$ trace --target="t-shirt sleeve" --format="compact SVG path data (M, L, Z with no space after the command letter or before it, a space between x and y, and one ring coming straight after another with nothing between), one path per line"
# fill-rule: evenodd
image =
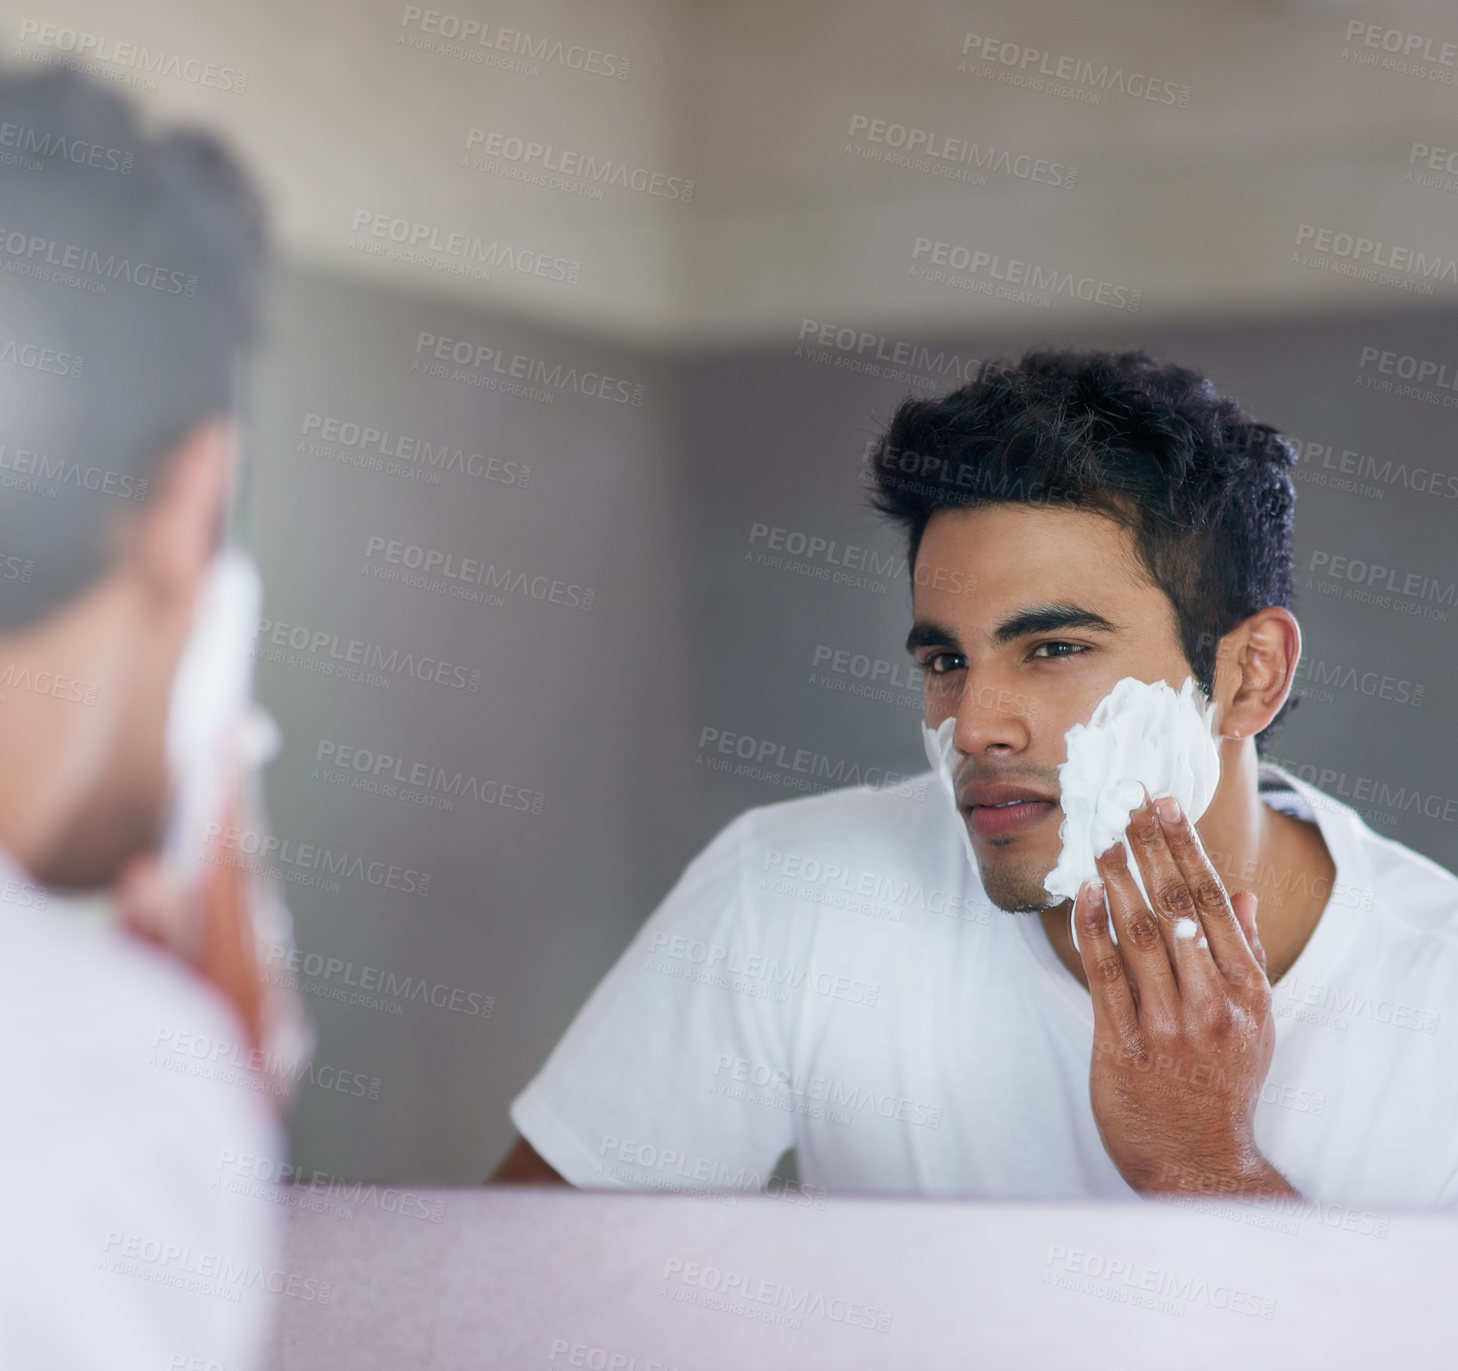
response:
M787 1078L787 1000L773 970L788 963L787 929L762 916L751 896L744 849L756 815L752 810L732 822L696 857L590 996L538 1074L512 1103L511 1116L520 1133L574 1186L677 1189L762 1189L779 1157L794 1142L790 1116L747 1082Z

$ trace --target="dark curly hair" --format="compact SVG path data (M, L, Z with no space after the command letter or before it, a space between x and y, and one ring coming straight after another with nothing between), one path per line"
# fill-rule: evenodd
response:
M0 632L21 629L48 616L90 586L111 564L115 522L155 491L160 461L198 421L233 413L239 360L257 342L268 236L263 198L231 153L212 133L190 128L151 130L132 101L69 69L48 68L32 71L0 70L0 122L9 152L0 165L0 446L11 454L6 466L23 474L0 485Z
M984 366L976 381L939 399L907 399L866 455L873 505L905 529L912 567L928 520L940 510L1009 501L1073 506L1098 511L1131 531L1143 567L1173 605L1184 655L1207 697L1212 690L1218 643L1244 619L1267 605L1290 607L1292 596L1291 538L1295 493L1289 472L1296 450L1273 427L1253 421L1235 401L1219 395L1209 380L1182 366L1157 363L1143 352L1033 350L1016 363L1001 360ZM1296 702L1291 697L1257 739L1258 751Z

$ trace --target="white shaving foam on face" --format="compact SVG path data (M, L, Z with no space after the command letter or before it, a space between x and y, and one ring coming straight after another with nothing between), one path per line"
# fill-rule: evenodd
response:
M975 853L965 821L957 804L955 776L957 766L966 756L955 747L952 737L956 723L956 716L949 716L934 732L923 722L921 726L925 753L932 768L936 774L942 791L957 818L965 852L974 871L980 873Z
M262 599L262 583L257 567L247 555L231 549L219 553L198 593L191 633L182 652L170 693L165 735L166 756L173 787L163 851L175 874L189 887L202 876L209 835L216 831L233 778L231 762L262 763L278 749L277 727L266 714L252 706L253 645Z
M1095 858L1119 841L1124 844L1131 874L1142 895L1148 898L1139 867L1125 835L1131 813L1142 803L1144 788L1154 797L1173 796L1192 823L1204 814L1215 794L1221 772L1213 706L1188 676L1177 693L1164 680L1148 683L1126 676L1098 703L1088 723L1072 726L1066 735L1066 761L1059 767L1060 801L1065 817L1059 831L1063 846L1057 864L1044 883L1055 900L1073 900L1084 881L1099 879ZM1070 916L1074 945L1078 946L1077 929ZM1118 942L1110 919L1110 936Z
M1219 782L1220 759L1213 704L1204 698L1193 678L1187 676L1178 693L1164 681L1146 682L1125 676L1098 702L1088 723L1072 725L1065 736L1066 760L1058 769L1060 801L1064 816L1059 832L1062 849L1057 863L1044 882L1050 905L1074 899L1083 881L1099 878L1095 858L1122 840L1132 811L1142 803L1144 786L1152 796L1173 795L1193 823L1209 806ZM956 769L965 758L952 740L957 720L950 716L934 731L922 724L924 748L944 794L957 816L965 850L975 872L977 857L956 799ZM1136 860L1129 851L1129 867L1140 890L1146 894Z

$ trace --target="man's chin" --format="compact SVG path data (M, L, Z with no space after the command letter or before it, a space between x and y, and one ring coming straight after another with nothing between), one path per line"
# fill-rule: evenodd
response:
M993 904L1005 912L1017 914L1039 913L1064 902L1049 895L1043 884L1043 878L1027 872L1003 874L983 868L983 884L985 892Z
M1052 900L1045 895L1041 903L1032 903L1012 905L998 904L998 908L1009 914L1018 915L1040 915L1060 902Z
M111 886L133 859L156 855L161 849L162 822L140 806L92 820L84 829L73 830L67 841L59 845L53 862L37 873L40 879L56 890L74 894L88 893Z
M1040 854L1030 850L1031 843L1010 838L990 838L979 833L963 815L982 887L992 903L1005 912L1019 914L1038 913L1062 903L1047 892L1044 881L1057 864L1058 849ZM1045 845L1043 841L1035 839L1039 847Z

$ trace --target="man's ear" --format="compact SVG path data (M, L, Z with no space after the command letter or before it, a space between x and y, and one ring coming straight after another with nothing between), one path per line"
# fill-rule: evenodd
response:
M1221 639L1216 662L1215 697L1223 702L1220 731L1226 737L1252 738L1269 724L1291 693L1301 650L1301 635L1298 622L1290 611L1281 606L1269 606L1248 617Z
M188 607L219 545L232 484L237 434L231 417L212 416L196 423L160 462L151 497L119 531L120 558L135 573L148 596L160 609Z

